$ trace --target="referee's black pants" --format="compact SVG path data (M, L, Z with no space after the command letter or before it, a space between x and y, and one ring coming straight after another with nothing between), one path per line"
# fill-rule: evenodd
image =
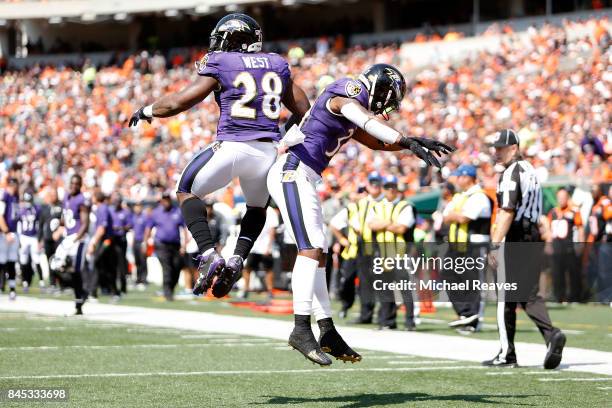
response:
M518 290L514 291L498 291L498 308L497 312L501 349L500 356L509 362L516 362L516 353L514 343L516 328L516 308L520 305L529 317L533 321L548 344L553 334L559 330L553 326L544 301L538 294L539 288L538 284L539 280L543 250L543 243L537 242L506 242L504 246L502 259L498 260L498 282L516 283Z
M173 300L173 292L178 282L181 270L183 266L183 258L180 253L180 244L176 243L163 243L159 242L155 244L155 252L162 266L163 278L163 289L165 300Z

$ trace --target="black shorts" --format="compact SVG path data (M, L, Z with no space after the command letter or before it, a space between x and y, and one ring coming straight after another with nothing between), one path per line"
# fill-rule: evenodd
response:
M263 270L265 271L273 269L273 257L269 255L265 255L261 254L252 253L247 256L246 265L247 267L254 271Z
M186 253L184 256L184 264L186 268L188 268L197 269L198 265L198 261L196 259L199 254L197 253Z

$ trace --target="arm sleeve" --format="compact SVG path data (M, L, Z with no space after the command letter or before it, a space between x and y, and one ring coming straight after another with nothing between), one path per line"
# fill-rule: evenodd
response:
M377 217L377 204L378 206L377 202L376 204L370 206L370 207L366 216L365 222L366 224L373 220L373 219Z
M416 221L414 215L413 207L409 205L407 205L399 214L397 219L397 223L405 226L409 228L410 228L414 225Z
M341 230L348 227L348 212L347 208L344 208L339 212L331 219L330 224L333 227L339 230Z
M365 114L355 103L347 103L341 108L341 112L344 117L372 136L381 141L388 144L394 144L398 139L400 133L394 129Z
M486 218L491 216L491 211L490 204L488 199L484 193L477 193L469 197L465 204L462 208L462 215L463 215L472 220L475 220L479 218Z

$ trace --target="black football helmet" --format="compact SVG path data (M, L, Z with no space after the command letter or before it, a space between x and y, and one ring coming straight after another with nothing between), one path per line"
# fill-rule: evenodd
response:
M397 68L387 64L376 64L366 69L358 78L364 84L369 93L369 110L376 114L381 114L386 115L395 110L399 110L400 104L406 92L406 83L404 77Z
M260 52L262 48L262 30L258 23L251 17L245 14L239 13L233 13L227 15L220 19L211 33L210 38L209 51L232 51L248 53Z

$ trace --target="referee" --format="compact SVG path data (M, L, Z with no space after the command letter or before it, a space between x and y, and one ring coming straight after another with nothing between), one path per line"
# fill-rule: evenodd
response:
M489 263L493 268L497 268L497 283L510 282L518 282L516 293L502 290L498 290L498 326L500 337L501 349L497 356L482 363L486 366L517 367L517 361L514 343L516 324L516 308L519 304L539 329L548 346L543 368L554 369L560 364L563 350L566 340L565 335L557 328L553 326L543 299L538 294L538 287L540 264L536 261L542 254L541 239L538 224L542 211L542 191L533 166L521 158L518 138L515 132L509 129L505 129L496 133L494 143L496 164L504 167L497 186L498 212L492 234Z

